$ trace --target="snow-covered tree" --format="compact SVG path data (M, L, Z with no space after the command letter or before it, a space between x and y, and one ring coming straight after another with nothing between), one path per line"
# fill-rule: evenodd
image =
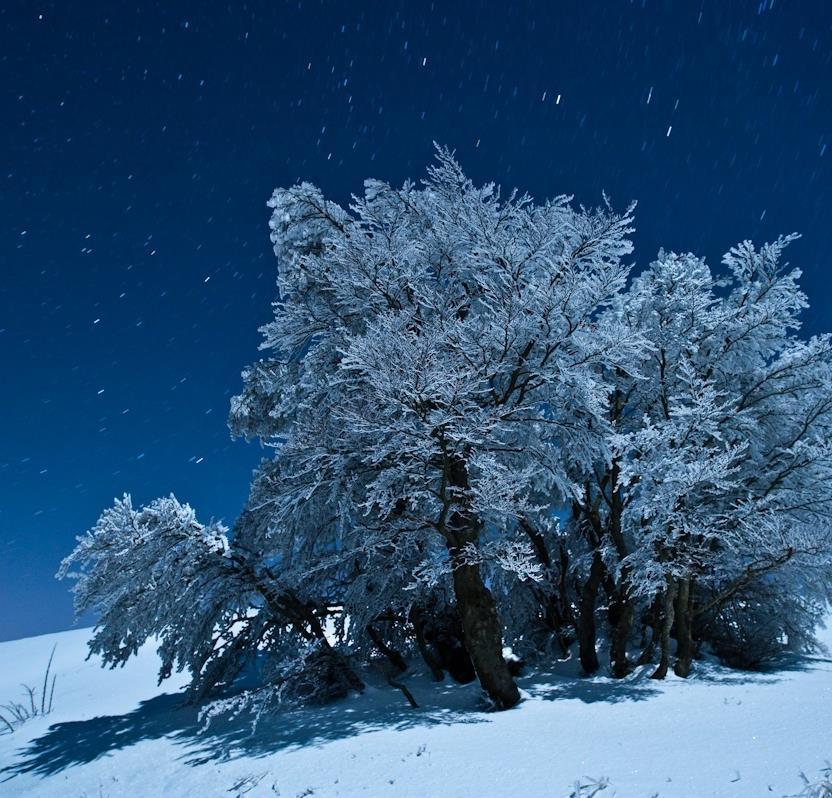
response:
M828 518L832 500L830 433L832 418L832 343L827 336L804 341L795 337L806 298L798 287L799 270L786 270L780 259L792 236L757 250L747 241L724 256L729 276L718 282L703 261L691 255L663 254L637 278L609 314L640 332L648 342L635 376L618 372L608 406L614 429L609 438L610 459L598 462L577 492L573 522L594 551L595 569L583 583L592 596L605 579L610 595L613 672L621 676L629 670L626 648L636 602L647 600L654 627L653 640L660 639L662 655L656 676L667 671L669 635L675 631L678 643L677 673L687 675L692 660L694 625L706 637L706 620L724 644L728 629L739 630L736 618L717 620L728 601L746 602L746 628L755 616L750 607L762 594L795 596L789 618L780 610L767 619L767 626L777 630L770 643L787 635L792 643L807 640L829 593L832 540ZM590 629L582 639L585 668L593 670L594 640ZM582 610L591 616L595 605L590 601Z
M282 691L297 690L278 666L312 659L327 678L314 688L320 693L340 695L348 688L361 689L361 683L341 654L334 650L326 639L316 605L304 601L272 573L263 557L247 549L244 531L229 543L227 529L217 522L205 525L198 522L191 507L172 497L154 500L147 506L136 510L127 495L102 514L94 528L79 538L77 548L62 562L59 577L74 576L76 613L94 611L100 619L90 643L90 652L101 656L104 665L123 665L147 640L158 640L161 659L160 682L174 671L186 669L192 674L191 696L198 700L219 684L228 684L263 651L267 661L260 663L270 675L272 685Z
M295 699L320 700L363 688L357 666L381 654L395 671L406 668L409 654L421 654L435 678L478 679L494 706L507 709L520 699L504 644L530 657L567 652L575 640L586 672L598 670L597 608L605 606L612 673L629 673L636 633L642 632L640 663L652 662L658 646L657 678L668 672L673 636L677 640L675 672L687 676L698 643L707 642L730 663L750 666L785 647L807 647L832 585L832 338L800 339L798 318L808 302L781 256L791 236L758 249L746 242L728 252L719 277L697 256L663 253L627 286L632 211L574 208L566 196L537 205L527 196L472 185L449 152L440 149L423 185L367 181L363 195L341 208L308 183L275 191L269 203L278 277L273 320L262 327L265 357L244 370L242 392L232 400L229 425L234 436L260 439L273 453L256 470L246 507L230 531L217 522L205 525L171 496L135 510L127 497L106 511L63 564L60 574L77 576L76 609L100 615L90 648L111 665L121 664L151 637L160 640L163 678L175 668L190 670L197 699L254 665L264 687L216 706L219 712Z
M493 597L482 578L484 560L515 570L519 578L535 578L534 554L518 526L520 519L540 517L543 524L568 488L562 453L583 462L594 457L597 433L578 418L601 420L606 389L594 376L634 350L638 339L617 323L596 325L597 314L623 286L628 270L621 260L629 251L630 214L572 209L565 196L538 206L525 196L502 197L493 184L478 189L464 175L449 153L441 149L423 188L369 181L347 212L306 184L274 192L271 232L280 266L274 321L262 328L270 358L246 371L244 393L232 402L232 430L274 445L282 478L271 483L268 524L292 546L291 568L320 570L349 581L347 592L362 631L375 615L407 602L409 585L451 581L467 648L482 685L497 706L511 706L520 697L502 657L502 629Z

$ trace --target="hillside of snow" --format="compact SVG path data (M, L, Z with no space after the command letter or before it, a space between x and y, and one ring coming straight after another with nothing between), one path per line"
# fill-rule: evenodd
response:
M39 685L53 644L57 644L53 667L57 677L53 712L0 736L0 796L115 798L119 796L282 796L286 798L474 796L569 796L577 782L608 777L610 786L598 794L603 798L646 798L657 793L663 798L734 798L793 795L802 789L801 771L815 778L832 752L832 659L812 657L775 673L750 674L699 664L695 679L652 682L642 670L621 683L605 678L578 679L571 661L556 674L535 673L520 680L527 699L511 712L488 713L478 710L476 688L446 683L436 686L418 674L405 678L421 708L411 710L401 693L377 678L364 694L327 707L281 713L262 720L253 732L248 720L220 721L201 732L195 708L183 705L180 690L186 679L179 675L157 687L158 657L148 646L122 670L102 670L95 659L85 661L89 630L83 629L0 644L0 703L23 698L21 683Z

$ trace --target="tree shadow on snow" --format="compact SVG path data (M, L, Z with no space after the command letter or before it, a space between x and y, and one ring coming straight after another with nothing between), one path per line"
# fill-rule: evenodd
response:
M183 705L182 694L164 694L142 702L134 711L121 715L99 716L87 720L62 722L51 725L43 735L30 741L19 753L21 759L0 771L3 780L28 771L47 776L71 766L85 764L114 751L144 740L155 739L197 728L197 708Z
M532 698L552 701L574 699L587 703L616 703L646 700L660 693L656 683L640 677L618 680L602 676L562 679L543 673L537 673L523 680L523 688Z
M241 756L260 757L299 747L312 746L380 730L399 730L445 724L490 722L490 715L482 711L477 684L463 686L448 682L437 684L418 677L407 681L421 708L411 709L400 692L381 682L370 684L364 694L321 707L278 711L262 715L254 729L251 715L215 718L207 728L198 720L199 708L185 703L183 693L159 695L140 703L132 712L57 723L19 750L18 761L0 770L0 783L25 772L48 776L73 766L82 765L145 740L167 738L184 749L181 759L191 766ZM647 677L654 666L643 667L621 681L605 676L578 678L561 673L537 671L520 679L521 688L534 700L576 699L586 703L613 703L645 701L663 692L663 686ZM720 684L773 683L782 678L778 673L827 665L823 658L795 658L779 663L778 671L754 672L732 671L712 663L698 662L691 682Z
M832 659L822 655L826 652L808 654L787 652L755 668L730 668L711 658L695 662L691 680L701 682L726 685L743 684L755 684L764 685L779 683L790 674L819 670L828 670Z
M0 770L0 783L23 773L51 775L73 766L82 765L142 741L167 738L186 748L182 758L188 765L200 765L212 760L229 760L239 756L256 757L272 755L283 750L319 744L379 730L403 729L440 724L475 723L489 722L489 715L478 710L476 694L471 688L449 684L429 685L429 695L411 684L411 690L426 701L419 709L410 709L399 690L369 687L365 695L353 697L322 707L277 711L270 715L262 715L254 728L251 716L243 714L236 718L219 717L205 727L198 719L199 708L185 703L183 694L163 694L142 702L130 713L52 724L44 734L21 749L18 761Z

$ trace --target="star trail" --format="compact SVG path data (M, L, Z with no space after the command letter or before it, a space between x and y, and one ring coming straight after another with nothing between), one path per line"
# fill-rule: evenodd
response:
M660 247L705 255L714 266L732 243L797 231L804 237L788 251L813 304L803 330L810 334L830 329L828 254L831 250L832 14L821 2L608 2L506 3L351 2L143 3L12 3L0 8L0 278L0 412L5 423L0 442L0 640L65 628L72 623L71 595L52 578L60 560L114 497L130 491L137 504L171 492L196 507L201 518L233 519L244 501L252 468L265 453L257 444L231 440L224 417L244 366L258 357L258 327L270 318L276 267L268 238L266 201L273 187L307 179L342 203L370 176L394 182L422 178L436 142L450 146L472 179L527 190L539 199L566 192L585 205L599 204L605 191L616 208L637 199L634 267L648 263Z

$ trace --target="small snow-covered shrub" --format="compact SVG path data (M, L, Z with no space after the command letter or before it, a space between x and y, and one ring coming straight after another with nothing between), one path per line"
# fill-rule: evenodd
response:
M792 593L791 588L777 581L762 581L749 585L721 607L702 631L702 636L724 663L734 668L754 670L775 664L785 653L813 653L818 647L811 632L821 621L825 603L811 599L810 587L798 593Z
M355 688L355 684L348 678L349 670L345 665L344 656L333 648L312 644L304 655L287 661L275 682L281 704L289 703L322 705L330 701L346 697L350 690Z
M320 705L346 697L350 690L361 690L363 686L357 682L343 654L331 647L316 642L310 644L301 656L288 656L277 664L270 663L264 686L210 702L200 713L200 719L205 727L221 716L234 718L244 713L252 717L252 724L254 728L263 714L277 709L306 705Z

